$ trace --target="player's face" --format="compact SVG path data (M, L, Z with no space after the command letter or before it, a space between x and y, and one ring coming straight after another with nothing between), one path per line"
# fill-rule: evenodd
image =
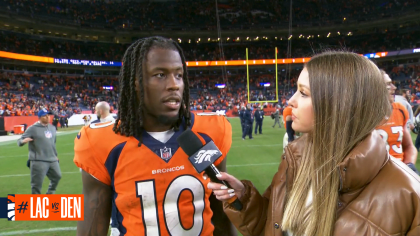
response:
M408 100L411 99L411 91L407 91L406 94L406 96Z
M49 116L47 115L40 117L40 121L42 124L46 124L49 123Z
M289 103L292 107L292 121L293 119L292 127L296 132L309 133L313 128L314 122L314 118L310 87L309 81L309 77L308 72L306 68L304 68L301 73L298 79L298 90L289 101Z
M389 100L392 104L394 101L394 100L396 88L393 84L391 79L386 73L384 76L384 80L386 84L387 89L389 93Z
M146 120L146 125L155 123L162 125L171 125L178 120L179 112L182 102L182 97L184 89L183 72L184 74L182 60L178 52L170 49L153 48L148 52L146 61L143 68L144 103L145 107L144 115Z

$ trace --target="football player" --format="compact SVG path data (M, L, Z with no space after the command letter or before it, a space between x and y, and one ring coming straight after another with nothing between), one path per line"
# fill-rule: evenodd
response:
M85 127L86 125L87 127L90 123L91 117L90 115L87 115L83 116L83 118Z
M231 147L232 137L231 125L223 115L200 116L190 113L189 100L189 89L186 64L182 50L176 42L162 37L151 37L136 41L127 50L124 56L119 80L120 92L118 118L113 122L96 123L82 129L75 140L75 154L74 161L77 166L83 169L82 176L85 211L84 221L79 221L77 228L78 235L107 235L112 202L115 204L118 229L122 235L181 235L185 236L236 235L236 230L224 213L222 204L215 198L207 187L209 179L205 180L202 174L198 174L185 153L179 146L176 139L184 130L189 129L196 133L203 143L213 141L223 154L214 164L222 171L226 171L226 155Z
M388 74L381 69L389 94L389 99L393 110L391 116L387 118L381 126L377 127L377 130L383 139L386 143L386 147L390 155L402 161L410 167L414 171L418 173L414 165L417 159L417 151L413 144L409 130L407 128L407 124L409 117L408 111L402 104L394 102L394 99L396 87L393 84L391 79Z

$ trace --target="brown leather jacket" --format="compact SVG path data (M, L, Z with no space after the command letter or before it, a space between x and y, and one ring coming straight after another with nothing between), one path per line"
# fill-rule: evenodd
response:
M346 235L397 235L420 236L420 178L400 161L392 159L388 155L383 141L375 131L355 147L339 166L340 172L340 179L339 200L337 208L337 220L335 226L334 235L341 236ZM281 224L285 205L286 193L290 192L294 177L297 171L306 137L305 135L288 145L278 170L273 179L271 184L262 196L250 181L242 181L246 187L245 195L241 199L243 210L239 212L225 203L225 211L231 221L244 236L282 236Z

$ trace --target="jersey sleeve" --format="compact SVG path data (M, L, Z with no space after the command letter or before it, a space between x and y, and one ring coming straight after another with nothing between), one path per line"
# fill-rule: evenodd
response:
M403 123L403 127L406 127L408 121L410 117L409 116L408 110L405 107L405 106L399 103L397 103L398 106L397 107L400 111L401 112L403 113L403 119L404 119Z
M217 161L213 164L216 166L220 164L226 157L231 147L232 143L232 128L230 123L225 117L221 116L220 119L220 128L218 131L221 133L218 133L216 142L217 148L218 146L221 152L222 152L222 156L216 160Z
M91 133L99 130L93 130L86 126L81 129L81 130L75 139L74 144L74 149L75 155L73 160L77 167L82 169L88 173L101 182L107 185L111 185L111 179L105 165L106 157L102 157L95 146L91 139Z

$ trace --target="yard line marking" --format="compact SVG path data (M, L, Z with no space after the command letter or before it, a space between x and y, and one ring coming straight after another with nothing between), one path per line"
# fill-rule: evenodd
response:
M271 165L277 165L280 163L276 162L271 162L273 163L262 163L248 164L232 165L227 165L227 167L239 167L252 166L256 166Z
M17 146L17 139L13 140L0 141L0 146L2 146L2 150L4 148L11 148L9 147L5 147L3 146L8 146L12 144L13 144ZM74 130L72 131L65 131L61 133L57 133L57 136L63 136L73 134L80 132L79 130ZM11 147L13 147L12 145Z
M27 230L13 231L0 233L0 236L21 235L24 234L45 233L47 232L66 231L73 231L77 230L77 227L59 227L57 228L39 229L31 230Z
M227 167L232 168L239 167L256 166L274 165L278 165L280 163L276 162L272 162L270 163L253 163L247 164L231 165L227 165ZM13 177L17 177L30 176L30 174L17 174L15 175L0 175L0 178ZM62 174L73 174L80 173L80 171L76 171L78 172L62 172Z
M0 178L13 177L17 177L30 176L30 174L19 174L15 175L4 175L0 176ZM72 174L79 173L81 172L60 172L63 174Z
M28 157L28 154L24 155L20 155L6 156L0 156L0 158L4 158L17 157ZM59 156L68 155L74 155L74 152L70 153L59 153L58 157Z
M282 144L268 144L264 145L245 145L235 146L231 146L231 148L237 148L258 147L263 147L263 146L267 147L282 146ZM22 155L6 156L0 156L0 158L17 157L24 157L28 156L27 153L26 155ZM75 153L64 153L62 154L58 154L61 155L72 155ZM69 143L67 144L63 144L66 145L74 145L73 143Z
M235 146L231 146L231 148L246 147L255 147L268 146L266 147L275 146L284 146L281 144L266 144L262 145L245 145Z

